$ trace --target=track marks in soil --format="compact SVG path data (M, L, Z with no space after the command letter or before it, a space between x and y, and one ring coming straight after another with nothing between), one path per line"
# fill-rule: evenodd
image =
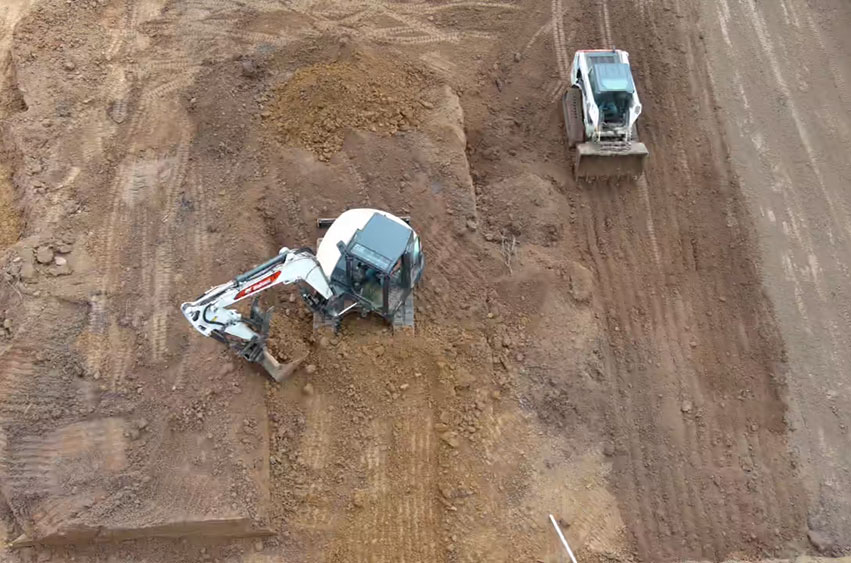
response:
M179 190L185 180L191 134L191 127L183 109L172 101L171 94L191 83L195 76L188 74L158 84L141 94L138 108L132 115L127 134L129 155L117 170L111 193L115 194L109 217L101 236L105 250L101 256L100 267L105 273L100 291L101 313L92 329L104 326L103 316L110 316L114 307L110 298L121 292L126 282L121 271L134 263L133 256L137 256L137 266L143 292L152 296L148 339L151 362L164 361L167 350L168 322L172 307L170 291L175 247L178 243L178 234L173 227L179 203ZM130 348L120 337L103 339L101 348L109 347L119 361L110 365L103 363L106 356L103 349L95 352L94 364L112 379L113 386L119 385L130 364ZM167 124L178 135L173 145L157 155L141 160L134 155L145 148L151 135L157 135L161 116L166 113L173 114L175 118ZM138 250L128 252L128 248L138 244ZM123 347L124 354L118 353Z
M753 318L766 313L749 303L738 308L718 305L716 291L731 285L729 268L712 266L713 256L702 248L702 224L678 208L678 185L686 191L699 182L725 183L722 170L713 171L717 178L708 179L693 172L700 160L682 135L663 140L650 136L654 153L669 155L674 165L652 168L638 185L598 186L583 191L590 213L582 227L605 305L612 346L609 362L613 373L613 423L620 442L615 477L627 481L624 514L644 559L693 557L720 558L749 543L749 537L771 538L775 527L788 534L795 518L774 499L790 495L780 484L788 478L789 468L766 452L783 450L782 437L766 429L773 424L775 400L767 366L758 364L771 351L764 339L752 334ZM651 78L659 73L646 61L649 90L657 92L677 123L686 118L670 90ZM721 327L741 325L755 349L744 351L736 334ZM601 6L601 34L605 37L616 14L605 15L610 6ZM748 384L736 382L739 373L751 375ZM749 477L749 467L759 467L760 478ZM636 57L644 57L644 52L625 46ZM737 229L737 221L728 221L727 229ZM649 15L658 6L646 6ZM723 383L714 374L724 372Z
M361 459L367 480L363 490L363 507L353 523L340 550L349 560L360 562L387 561L436 561L440 559L436 499L437 444L434 435L433 422L430 416L423 417L423 410L410 411L373 421L369 434L370 442Z
M0 433L2 443L1 482L3 492L16 516L30 535L38 537L59 531L69 525L94 502L91 490L105 488L127 468L127 443L124 419L117 417L79 419L82 415L91 413L95 400L85 387L49 371L47 365L33 363L38 352L15 344L0 356L0 385L4 390L0 403ZM44 332L44 328L36 328L34 334ZM84 492L76 493L77 486Z
M302 438L300 448L303 463L312 477L308 486L307 503L304 514L299 517L300 524L311 530L321 530L329 528L335 515L323 490L326 481L323 477L332 450L334 433L332 428L334 423L332 419L332 400L320 393L310 398L306 406L306 430Z
M820 160L810 132L804 121L782 71L783 67L776 52L764 20L754 4L744 1L743 5L747 7L746 15L750 20L764 55L767 59L776 83L783 95L791 118L795 126L800 142L809 161L809 167L815 176L821 193L827 203L827 209L837 227L844 231L846 240L851 237L851 221L844 207L838 201L827 185L820 164Z
M117 473L127 466L127 441L124 436L125 426L123 419L115 418L103 418L67 424L45 435L35 434L23 436L7 446L9 485L15 490L33 493L53 493L66 490L69 484Z
M572 57L568 51L568 45L572 38L566 38L564 28L564 15L565 11L562 0L552 0L551 5L551 23L553 46L555 52L559 79L557 83L548 90L548 96L550 100L554 100L561 96L570 83L570 67L572 63ZM530 44L534 37L530 40Z
M347 34L355 34L363 38L381 43L404 45L422 45L446 42L455 43L472 40L489 40L495 38L493 33L474 29L458 30L442 27L433 23L435 14L454 9L464 9L514 11L520 9L516 4L501 2L453 2L438 4L433 4L422 2L406 3L375 0L361 0L343 9L336 5L330 8L326 5L310 0L303 0L290 6L294 10L314 20L317 26L326 31L336 31ZM399 25L380 25L374 22L389 22L399 23Z

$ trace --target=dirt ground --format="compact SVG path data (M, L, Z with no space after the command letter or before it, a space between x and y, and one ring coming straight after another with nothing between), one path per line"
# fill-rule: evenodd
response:
M580 562L714 561L851 554L849 273L851 107L850 6L842 0L719 0L559 0L418 2L290 0L6 0L0 10L0 483L5 548L1 561L207 561L212 562L565 561L547 515L556 515ZM376 319L347 319L340 334L314 332L311 315L287 288L263 297L277 311L271 347L283 360L309 354L302 370L280 386L191 329L179 313L180 303L269 257L280 248L316 245L315 221L359 205L411 215L429 263L416 299L416 332L393 334ZM642 103L641 135L651 154L645 176L634 182L575 183L558 104L575 49L613 45L629 51Z

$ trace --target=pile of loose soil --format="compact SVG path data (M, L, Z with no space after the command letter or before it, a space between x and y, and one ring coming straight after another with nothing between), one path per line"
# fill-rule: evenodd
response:
M420 122L420 112L431 105L423 96L426 79L425 73L412 65L395 61L391 58L376 58L358 51L347 60L309 66L298 69L289 80L275 90L271 111L266 115L270 118L283 142L312 149L322 160L328 160L332 154L341 148L345 130L351 128L391 134L417 127Z

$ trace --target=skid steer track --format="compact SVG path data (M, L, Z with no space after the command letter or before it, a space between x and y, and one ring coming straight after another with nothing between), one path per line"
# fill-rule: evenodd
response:
M573 149L576 145L585 141L585 136L582 115L582 93L578 88L572 87L566 91L562 97L562 106L564 117L566 133L569 147Z

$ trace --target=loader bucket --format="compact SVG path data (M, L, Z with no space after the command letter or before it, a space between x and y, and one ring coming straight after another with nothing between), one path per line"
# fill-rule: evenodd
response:
M615 177L638 177L643 173L645 160L648 155L648 150L642 142L632 142L627 149L612 150L590 142L586 142L576 145L576 158L574 168L574 174L576 178L589 179Z
M285 364L282 364L269 353L269 351L264 349L262 357L259 362L262 366L276 382L281 382L286 379L298 368L305 358L301 358Z

